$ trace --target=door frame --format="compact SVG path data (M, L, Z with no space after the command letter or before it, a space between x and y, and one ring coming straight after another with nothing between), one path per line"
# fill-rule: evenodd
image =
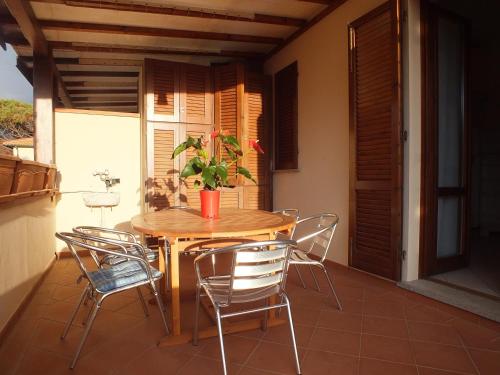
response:
M468 39L470 34L468 24L464 18L430 3L428 0L421 0L421 8L420 12L421 24L421 113L422 124L421 147L422 152L421 167L420 228L419 265L419 278L424 278L436 273L449 271L467 266L470 256L470 181L471 155L470 102L469 81L470 77L469 64L470 43ZM460 255L439 260L437 256L437 202L439 194L437 187L437 165L438 161L437 136L437 125L438 107L436 98L437 84L437 45L434 40L430 41L431 25L430 27L431 13L436 11L443 15L462 20L465 26L465 43L463 56L464 70L464 84L463 117L464 121L462 163L462 182L464 193L461 208L462 215L460 226L461 235L460 244ZM444 196L448 188L440 188L444 190L439 195ZM451 189L448 193L454 193Z

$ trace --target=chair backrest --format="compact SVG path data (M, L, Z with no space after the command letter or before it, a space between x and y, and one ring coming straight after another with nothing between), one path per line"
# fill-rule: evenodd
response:
M311 240L309 247L306 251L308 253L313 252L321 257L321 263L325 260L331 244L339 219L338 215L330 213L323 213L321 214L312 216L302 219L297 222L296 228L300 228L302 226L313 226L314 229L300 237L295 236L292 238L298 242L299 244L308 240Z
M293 217L296 221L296 222L299 221L300 216L299 215L299 209L293 208L288 208L286 209L276 210L272 212L275 213L279 213L284 215ZM291 230L289 234L286 234L282 232L278 232L276 238L277 239L279 240L284 239L289 239L293 238L294 233L295 229L295 225Z
M92 253L96 253L98 255L109 255L120 256L141 262L149 277L151 277L151 273L147 261L141 257L130 254L126 254L127 250L125 245L119 241L92 236L80 233L62 232L58 232L54 235L59 239L65 242L70 252L77 263L84 277L91 282L92 282L88 275L90 271L87 268L78 253L78 248L88 250ZM109 250L110 245L115 247L118 251ZM140 247L140 244L134 244L134 246ZM100 268L98 262L95 268Z
M99 245L99 244L89 240L88 237L97 237L103 239L107 239L121 241L131 243L138 243L135 235L129 232L121 231L109 228L89 226L78 226L73 228L73 232L81 234L87 238L84 242L91 245ZM88 250L90 254L94 260L98 265L101 263L101 260L96 252L92 250ZM116 250L116 246L113 245L113 246Z
M230 254L232 257L229 273L225 275L216 275L215 278L222 276L228 278L226 306L231 304L231 300L235 291L253 290L262 290L274 288L278 286L280 291L284 290L284 284L288 267L288 262L292 247L296 245L295 241L289 240L282 240L278 241L268 241L245 243L212 250L205 253L199 256L195 259L195 267L199 283L203 282L203 277L201 274L199 264L204 258L214 255Z

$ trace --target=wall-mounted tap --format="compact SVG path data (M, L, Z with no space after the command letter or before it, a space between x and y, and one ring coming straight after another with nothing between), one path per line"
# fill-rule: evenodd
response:
M120 183L120 179L111 177L109 172L106 168L104 171L94 171L93 176L99 176L100 180L104 182L106 186L106 190L109 191L109 188L118 183Z

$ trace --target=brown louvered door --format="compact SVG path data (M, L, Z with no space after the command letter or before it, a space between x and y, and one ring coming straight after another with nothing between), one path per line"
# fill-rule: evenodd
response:
M148 133L147 137L148 147L148 158L147 162L148 166L148 178L146 182L147 194L146 202L148 211L155 211L179 204L178 192L179 188L179 159L172 160L171 157L173 151L179 140L179 131L177 126L170 124L148 123Z
M182 64L180 67L180 121L185 123L204 124L213 124L213 97L212 90L211 71L209 67L189 64Z
M243 67L238 64L228 64L230 65L219 66L214 68L214 79L215 89L214 93L215 107L215 129L226 132L231 135L235 136L241 144L242 143L241 136L243 102L243 81L244 77ZM229 175L234 175L236 171L236 164L229 169ZM223 157L228 157L227 152L220 150ZM229 181L233 185L239 183L234 179Z
M164 61L150 60L146 60L147 84L147 117L148 121L155 121L176 122L180 122L180 114L179 65L175 63Z
M244 111L245 111L243 132L244 134L242 145L245 152L243 162L243 166L247 168L255 179L257 183L244 179L240 182L244 185L244 208L259 209L270 209L270 163L269 159L270 151L270 122L268 116L268 104L266 101L270 83L269 79L261 74L250 72L245 73L244 99L245 101ZM261 154L253 150L248 150L248 140L258 140L265 153Z
M350 186L350 266L394 280L400 280L401 227L402 195L401 191L402 175L400 68L398 5L396 1L390 1L352 23L349 28L350 59L349 63L350 77L350 148L351 155Z

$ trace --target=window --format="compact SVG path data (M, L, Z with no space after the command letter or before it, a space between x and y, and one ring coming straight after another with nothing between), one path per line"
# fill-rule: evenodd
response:
M297 61L277 72L274 78L275 100L275 163L274 170L298 169L298 109L298 88L297 79L298 75L297 66Z

